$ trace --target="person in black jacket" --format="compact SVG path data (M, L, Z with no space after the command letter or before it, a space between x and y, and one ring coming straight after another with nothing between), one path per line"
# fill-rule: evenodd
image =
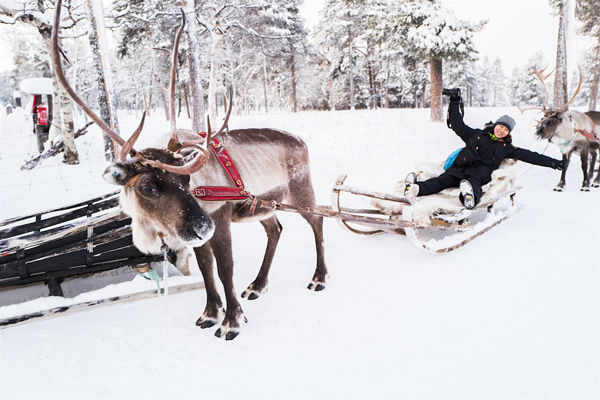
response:
M532 151L512 146L512 138L510 134L516 124L513 118L507 115L501 116L493 125L487 126L487 130L471 128L465 124L460 110L462 103L459 89L445 90L445 92L450 93L450 100L448 112L449 116L448 120L449 126L467 145L460 151L451 167L437 177L420 182L416 182L416 174L412 171L405 179L405 189L404 193L406 197L414 197L437 193L444 189L452 187L460 187L460 199L465 208L472 209L480 200L482 193L482 186L490 182L493 171L497 169L505 158L512 158L532 164L561 170L563 165L560 161Z

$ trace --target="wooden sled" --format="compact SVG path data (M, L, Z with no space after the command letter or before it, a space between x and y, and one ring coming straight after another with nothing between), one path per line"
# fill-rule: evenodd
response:
M336 214L338 221L343 228L357 234L372 235L389 232L405 235L416 246L433 253L445 253L463 246L523 209L516 205L514 199L515 194L522 187L514 187L484 201L471 210L463 209L456 213L446 213L437 211L429 215L428 221L416 220L414 210L419 201L396 195L365 190L344 185L347 175L343 174L337 178L332 190L331 199L331 211ZM341 193L354 196L383 200L401 207L402 212L398 214L389 214L375 208L355 209L342 206ZM505 199L509 201L507 205L501 206Z

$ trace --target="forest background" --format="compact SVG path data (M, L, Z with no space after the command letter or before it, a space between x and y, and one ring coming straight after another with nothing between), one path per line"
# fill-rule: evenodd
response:
M560 64L572 42L560 38L560 28L547 34L549 42L558 39L557 60L549 60L541 51L519 61L507 75L503 57L492 59L481 55L472 38L484 29L488 21L471 22L458 19L445 2L430 0L324 0L316 22L311 28L301 12L304 0L167 0L71 0L65 2L60 41L68 60L66 66L68 78L85 100L94 107L107 102L115 109L154 112L167 109L163 87L168 79L171 60L168 52L182 18L180 8L187 16L187 27L178 53L177 112L192 118L192 129L203 130L205 113L215 117L226 101L223 96L228 86L234 87L235 113L242 114L255 112L392 108L431 108L432 121L442 121L440 87L460 87L467 106L541 106L548 97L533 70ZM11 104L20 81L32 77L53 77L47 46L55 2L47 0L1 0L0 5L0 33L6 57L12 58L12 66L0 72L0 104ZM570 32L589 39L589 48L582 59L576 60L582 71L583 85L573 105L596 107L600 67L600 12L593 0L548 0L548 12L560 16L561 24L568 23ZM71 103L58 89L55 110L65 110ZM576 69L569 79L572 93L580 78ZM65 123L59 119L56 125L65 130ZM519 30L507 21L507 30ZM553 82L549 81L546 87L551 94Z

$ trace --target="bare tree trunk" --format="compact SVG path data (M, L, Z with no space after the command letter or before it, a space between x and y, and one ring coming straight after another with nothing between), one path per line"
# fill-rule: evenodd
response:
M195 7L195 0L182 0L182 4L187 16L187 35L189 46L189 63L190 85L190 93L192 108L191 123L192 121L192 130L198 132L205 131L205 123L204 119L205 111L205 105L202 90L201 67L200 63L201 57L200 50L200 46L198 42L198 24L196 20Z
M436 58L432 55L430 59L430 74L431 84L430 88L431 100L431 120L434 122L441 122L443 119L443 104L442 97L443 79L442 75L443 69L441 59Z
M263 83L264 101L265 113L268 113L268 107L267 86L267 69L266 56L263 55Z
M55 115L61 115L60 120L62 121L61 128L63 138L64 148L63 163L70 165L74 165L79 164L79 158L75 143L74 132L75 134L73 115L71 103L71 99L61 84L57 81L57 87L59 110Z
M353 79L353 41L352 28L353 27L349 26L349 56L348 54L349 60L349 69L350 91L350 106L351 110L355 110L354 84Z
M107 55L105 43L101 43L99 39L98 31L104 29L101 0L86 0L87 11L90 28L88 34L93 57L94 68L97 75L96 79L98 88L98 101L100 109L101 118L119 135L119 130L117 116L112 104L110 82L109 78L110 72L110 65L107 57L103 57L103 54ZM111 138L104 134L104 142L105 160L114 162L115 154L114 144Z
M370 103L368 106L372 109L376 109L377 107L376 106L377 102L375 96L376 92L375 89L375 85L374 81L373 76L372 66L370 61L367 61L367 68L369 83Z
M388 109L390 108L389 99L389 87L390 75L389 60L388 62L388 66L386 74L386 78L385 97L385 108Z
M218 29L211 31L212 42L210 52L211 58L208 99L209 113L212 119L216 121L217 111L216 96L218 72L218 54L221 47L224 42L224 34Z
M554 107L559 108L566 104L568 100L568 80L567 57L567 42L568 24L569 0L561 0L559 7L559 24L556 59L556 66L554 88Z
M598 96L600 83L600 35L598 38L598 43L596 49L596 54L594 63L595 67L593 73L592 83L591 86L590 95L589 110L596 110L598 100Z
M166 98L165 91L159 84L160 98L163 105L166 120L169 121L170 116L169 115L169 109ZM155 52L151 52L152 68L152 73L153 77L158 76L156 71L158 70L157 67ZM146 23L146 33L150 47L152 47L152 42L151 31L150 27L148 23ZM155 80L151 78L149 81L148 89L151 94L152 91L152 87Z
M292 90L293 102L293 112L296 113L297 111L297 106L296 87L295 66L295 61L293 44L294 43L290 42L291 65Z

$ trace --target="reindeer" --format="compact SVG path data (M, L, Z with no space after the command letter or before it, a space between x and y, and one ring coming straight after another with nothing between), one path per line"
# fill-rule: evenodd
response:
M568 106L575 98L581 87L582 81L581 70L579 85L573 97L562 107L558 109L547 109L548 93L545 81L551 73L545 76L543 74L544 70L540 71L534 68L534 72L542 82L546 95L546 99L541 109L544 116L537 125L535 134L541 139L545 139L558 146L562 154L563 166L560 180L554 190L563 192L566 182L566 174L572 153L576 151L580 156L583 174L583 181L581 191L590 191L590 181L593 177L597 155L600 145L600 112L590 111L583 113L573 110L568 110ZM592 187L600 187L600 170L593 182ZM590 155L591 162L587 163Z
M185 15L175 38L172 54L173 61L169 91L171 115L171 132L167 148L148 148L137 152L133 146L142 129L145 115L131 138L126 141L105 124L78 96L68 83L62 68L57 41L60 17L61 0L57 0L51 43L52 58L57 76L71 97L98 126L121 147L119 159L107 168L104 177L111 183L121 186L120 202L123 209L132 219L133 243L144 253L160 253L165 247L177 251L192 246L205 284L207 297L205 309L195 324L203 328L215 326L225 312L222 322L214 335L230 340L238 336L242 320L247 322L235 291L233 281L233 258L230 226L232 222L260 221L267 234L267 244L264 258L257 277L242 294L243 298L254 300L267 291L268 275L282 228L273 208L253 208L252 196L245 200L204 202L193 197L189 188L229 186L230 181L214 152L202 147L203 141L208 148L216 137L236 162L237 169L245 184L255 196L280 202L285 200L305 210L316 205L311 179L307 146L301 139L289 133L271 129L240 129L225 131L231 111L232 99L223 125L216 133L212 133L208 119L208 136L205 142L193 132L177 129L175 121L174 92L178 43L185 23ZM328 276L324 256L322 218L308 213L300 213L313 229L316 247L316 269L308 288L314 291L324 290ZM216 259L218 274L223 286L226 305L225 310L213 276L213 258Z

